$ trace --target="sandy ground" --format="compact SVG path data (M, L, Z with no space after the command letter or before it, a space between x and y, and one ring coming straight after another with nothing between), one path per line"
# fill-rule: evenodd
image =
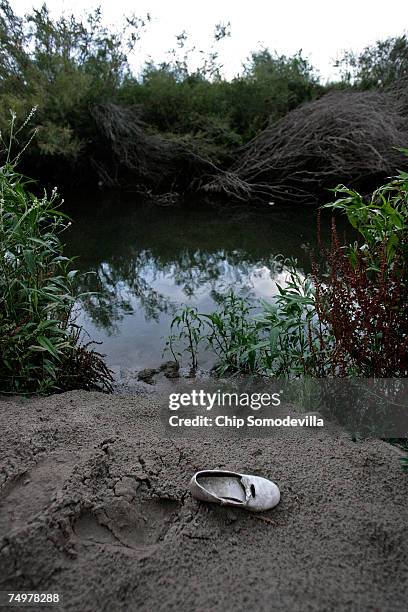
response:
M97 611L144 610L255 611L391 611L404 610L408 597L408 476L402 472L398 453L381 441L353 442L349 435L336 428L284 432L258 439L208 437L170 438L160 421L157 397L107 396L97 393L73 392L44 399L27 400L16 398L0 401L0 491L0 590L29 590L59 592L64 596L60 610ZM198 503L188 495L188 481L195 470L218 467L262 475L276 480L282 492L281 504L262 516Z

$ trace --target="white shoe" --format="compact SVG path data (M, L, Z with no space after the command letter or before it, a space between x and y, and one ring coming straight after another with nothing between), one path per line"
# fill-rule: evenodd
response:
M235 472L219 470L204 470L195 473L190 482L190 490L193 497L198 500L236 507L240 507L254 512L267 510L276 506L280 500L280 492L278 486L270 480L260 477L252 475L240 474Z

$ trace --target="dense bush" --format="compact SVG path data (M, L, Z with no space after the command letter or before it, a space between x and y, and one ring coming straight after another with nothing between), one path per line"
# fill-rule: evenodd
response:
M37 107L35 124L28 124L22 134L26 139L34 135L32 146L24 160L26 173L66 186L135 187L156 195L177 194L206 187L207 193L223 193L249 199L256 197L297 201L313 198L320 201L323 189L340 178L349 182L362 179L359 188L368 189L397 171L399 158L392 148L406 141L408 106L406 81L407 69L407 40L405 36L388 40L366 50L359 56L348 54L340 63L343 67L343 90L354 86L364 89L393 86L398 93L366 91L335 93L323 96L332 87L322 87L312 67L300 52L292 56L279 55L264 49L251 54L241 74L229 81L222 78L217 51L217 41L228 35L227 26L216 26L213 45L198 68L191 70L187 35L183 33L177 37L177 48L165 64L148 63L140 75L132 74L127 59L148 19L128 18L120 31L112 31L103 26L100 9L82 19L71 17L52 18L45 5L22 18L15 14L7 0L0 0L0 131L6 129L10 108L21 118ZM112 142L113 130L106 129L119 115L122 121Z
M333 229L331 250L322 252L327 260L327 273L321 277L315 273L316 305L319 320L330 328L333 339L333 373L377 378L408 377L408 174L402 173L398 178L376 190L366 202L359 193L341 186L337 188L336 194L342 196L329 206L345 213L351 224L363 238L363 244L356 243L345 248L338 238L335 225Z
M145 120L160 132L190 133L195 135L204 129L208 120L210 126L215 122L223 125L231 134L235 145L250 140L271 121L275 121L300 104L311 99L325 91L319 84L312 67L300 53L290 57L263 50L252 54L244 68L244 73L228 82L219 77L210 79L203 69L189 75L186 65L182 71L173 64L157 66L150 64L146 67L140 83L134 79L125 81L120 95L128 103L138 103L143 106Z
M128 21L125 32L110 32L102 25L100 9L89 15L86 20L77 20L74 16L52 19L45 5L24 18L17 17L7 0L0 1L0 130L7 130L10 108L20 117L26 116L34 106L37 110L35 119L23 134L26 138L28 130L35 131L35 137L25 160L37 169L47 168L47 175L52 171L55 179L76 173L84 167L89 168L89 156L92 160L92 150L99 142L89 109L96 103L115 97L127 70L125 50L132 47L137 38L142 23L134 18Z
M253 54L243 74L229 82L221 78L215 50L205 54L202 66L190 73L186 59L180 60L177 54L167 63L160 65L148 64L140 77L132 75L126 58L142 31L145 21L137 18L128 19L122 32L109 31L103 26L99 9L81 21L72 16L52 19L45 5L22 19L14 13L7 0L0 0L0 129L6 129L10 107L22 118L33 106L37 108L35 124L24 132L27 138L35 127L35 136L25 163L30 172L47 180L51 173L55 182L69 183L75 176L75 182L112 183L112 176L106 177L106 167L115 166L115 183L130 182L149 189L162 191L185 188L176 180L162 181L159 188L154 180L149 180L148 173L138 174L134 167L132 178L114 154L104 124L100 125L95 107L114 108L133 109L128 118L136 118L136 129L142 126L143 136L139 148L158 134L168 142L175 142L176 155L174 172L197 178L191 167L190 160L180 169L179 145L223 167L230 165L238 148L268 124L303 102L319 94L321 89L308 62L298 54L293 57L278 56L265 51ZM214 39L219 40L227 34L225 28L217 26ZM185 36L179 36L180 46L185 45ZM130 122L129 132L135 127Z
M342 80L346 83L362 89L383 88L393 85L408 77L408 39L406 34L396 37L391 37L383 41L379 41L375 44L367 47L361 52L357 53L350 51L345 53L343 57L336 62L337 67L341 69Z

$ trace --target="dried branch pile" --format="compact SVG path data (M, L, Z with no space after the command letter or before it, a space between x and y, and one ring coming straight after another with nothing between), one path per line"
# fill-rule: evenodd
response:
M126 107L111 103L92 108L93 118L102 137L104 151L99 150L92 161L104 185L117 186L129 183L159 193L183 191L190 187L194 178L205 176L214 168L212 162L185 145L182 141L174 140L149 132L141 118L141 109L135 106Z
M407 94L403 91L383 92L333 92L316 101L301 106L276 123L270 126L245 147L242 155L229 171L216 176L202 187L206 192L217 192L247 200L253 198L265 198L290 202L316 201L324 197L325 188L332 187L341 181L348 184L363 185L394 174L396 170L407 166L407 159L395 148L408 146Z

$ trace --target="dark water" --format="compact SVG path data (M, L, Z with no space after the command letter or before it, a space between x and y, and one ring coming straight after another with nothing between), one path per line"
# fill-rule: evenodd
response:
M276 259L278 255L297 258L299 270L306 272L311 267L306 245L314 245L316 233L316 211L312 208L281 208L273 207L242 209L195 203L192 207L160 207L135 201L123 203L115 202L84 202L69 211L74 221L65 238L68 254L79 256L75 267L93 272L82 284L82 291L98 291L98 295L86 297L79 302L77 323L84 326L91 338L103 342L100 350L105 353L110 366L138 369L158 365L162 360L162 351L174 313L181 304L195 305L203 312L211 311L230 289L244 296L269 298L276 293L276 282L284 283L286 271ZM211 356L204 356L200 362L203 367L208 366Z

